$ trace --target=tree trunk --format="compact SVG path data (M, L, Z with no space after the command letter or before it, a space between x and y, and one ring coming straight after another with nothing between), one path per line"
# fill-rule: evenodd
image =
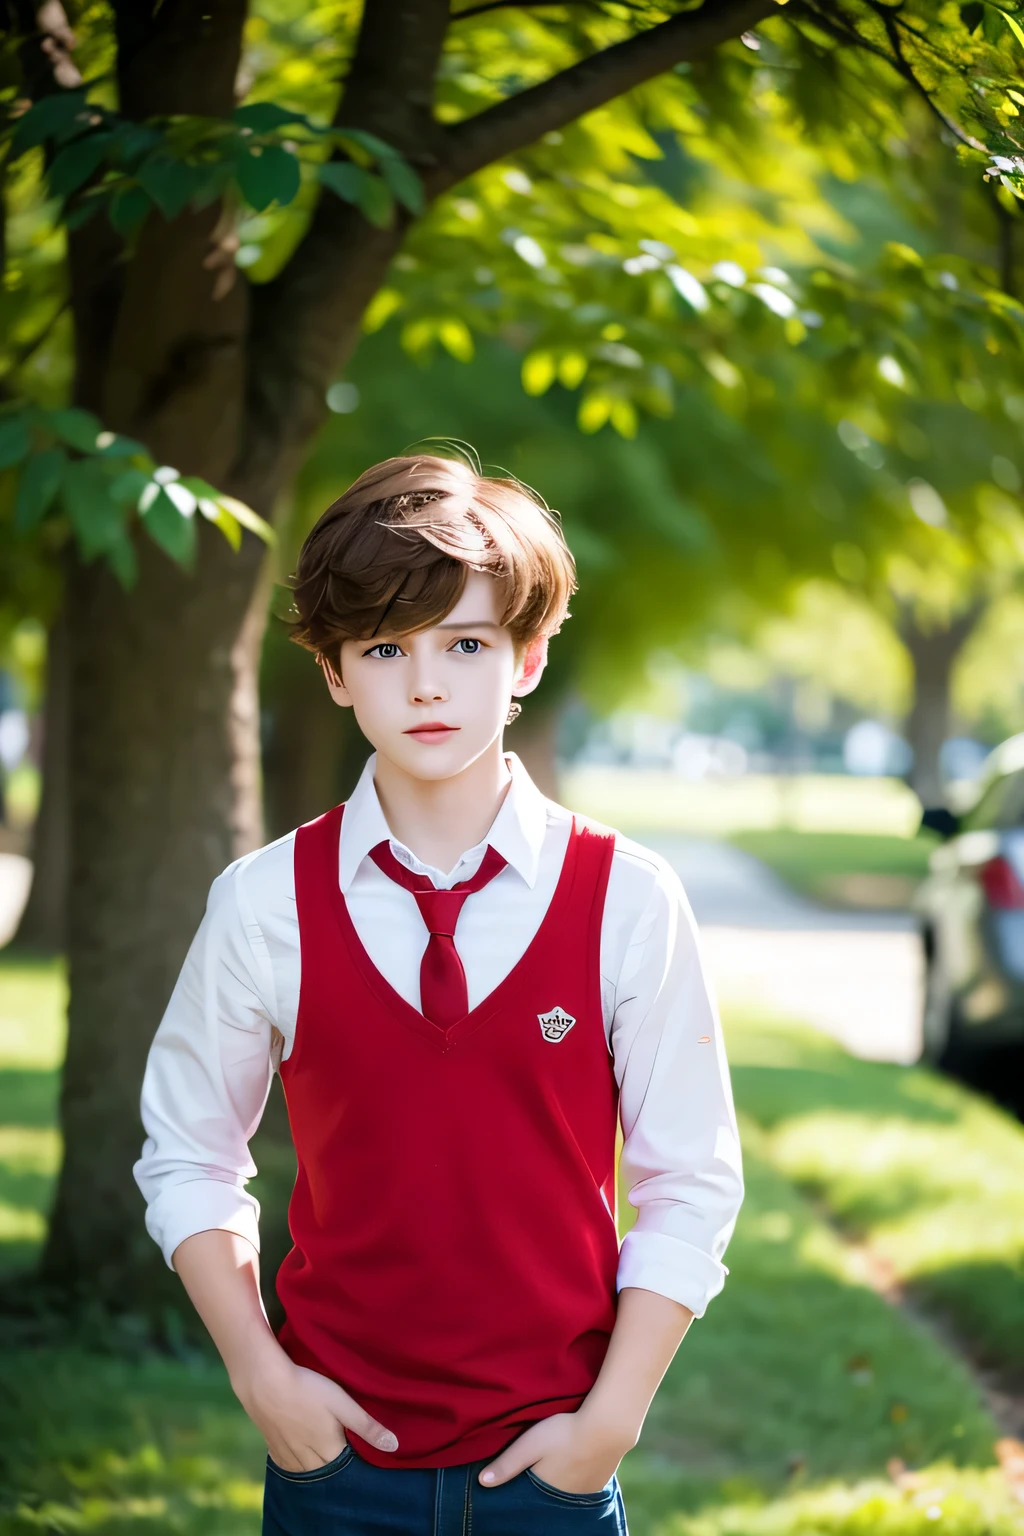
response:
M268 837L277 838L347 798L371 749L350 711L333 704L320 671L310 654L291 643L277 624L267 635L262 663L264 808Z
M944 804L945 788L940 767L940 750L951 731L951 684L953 669L960 652L979 621L985 606L978 601L944 627L924 627L909 609L904 612L900 626L900 634L912 660L914 676L914 699L905 723L905 733L914 756L908 780L925 808Z
M130 1170L142 1146L137 1101L147 1050L202 910L208 884L232 859L260 842L256 668L265 602L263 545L248 537L237 556L213 530L201 530L199 574L180 572L155 546L140 541L141 576L136 592L125 594L102 565L76 568L68 584L69 623L75 639L72 663L71 766L72 863L68 944L71 993L68 1052L60 1101L65 1153L43 1265L43 1279L71 1298L77 1291L112 1307L156 1304L169 1293L169 1274L142 1226L140 1198Z
M69 857L68 772L69 655L67 615L62 609L48 635L41 763L42 795L33 831L32 850L33 872L29 895L14 941L15 946L50 953L63 951L66 941L67 894Z

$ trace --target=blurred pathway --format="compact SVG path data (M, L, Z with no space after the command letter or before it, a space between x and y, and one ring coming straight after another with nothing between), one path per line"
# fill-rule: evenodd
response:
M697 918L722 1007L804 1020L833 1036L858 1057L905 1063L918 1056L921 959L914 918L906 913L847 912L823 907L791 891L763 862L725 842L657 832L636 837L665 856L680 875Z

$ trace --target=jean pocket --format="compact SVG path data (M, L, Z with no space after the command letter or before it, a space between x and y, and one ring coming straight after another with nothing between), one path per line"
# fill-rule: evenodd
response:
M613 1476L603 1488L595 1492L580 1493L561 1489L545 1481L531 1468L525 1468L525 1476L537 1489L545 1495L564 1502L578 1505L593 1506L601 1505L612 1500L617 1490L617 1475Z
M321 1481L334 1476L346 1467L354 1459L355 1453L350 1445L346 1444L335 1458L320 1467L308 1470L293 1471L282 1468L275 1463L268 1453L266 1461L267 1469L282 1480L295 1483L307 1483Z

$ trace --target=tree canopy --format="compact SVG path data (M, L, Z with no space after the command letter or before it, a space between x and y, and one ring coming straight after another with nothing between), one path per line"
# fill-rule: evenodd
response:
M233 110L180 111L169 81L141 116L124 91L161 27L118 6L81 5L62 31L59 5L44 8L34 33L17 7L6 55L7 273L2 301L9 403L0 421L0 469L5 467L16 532L27 533L53 513L87 560L104 554L125 582L133 579L132 513L175 560L192 559L197 508L235 539L240 511L200 476L155 479L147 447L66 406L71 344L65 229L138 258L143 229L215 205L218 214L202 261L218 303L243 283L269 305L343 203L391 239L424 210L364 316L368 330L392 321L415 358L441 348L468 361L477 335L520 331L525 389L540 394L556 380L579 393L578 425L635 436L639 414L667 417L692 390L800 394L869 437L914 442L915 402L956 402L1005 426L1007 392L1020 386L1021 331L1012 254L995 282L977 234L984 172L1007 190L988 216L1013 221L1020 27L996 6L712 0L695 10L652 5L474 5L446 14L422 5L402 51L351 4L304 5L285 0L252 7L238 39ZM921 203L935 174L927 133L933 125L966 169L957 203L966 220L951 247L928 256L894 241L866 268L826 259L838 223L821 178L871 178ZM161 43L213 53L217 31L181 4ZM393 43L392 74L422 87L400 109L379 99L376 51Z

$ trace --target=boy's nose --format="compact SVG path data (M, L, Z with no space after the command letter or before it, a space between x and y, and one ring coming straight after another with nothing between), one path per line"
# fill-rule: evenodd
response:
M429 675L424 674L414 679L411 694L412 701L417 703L442 702L447 698L447 692L442 684L436 678L432 679Z

